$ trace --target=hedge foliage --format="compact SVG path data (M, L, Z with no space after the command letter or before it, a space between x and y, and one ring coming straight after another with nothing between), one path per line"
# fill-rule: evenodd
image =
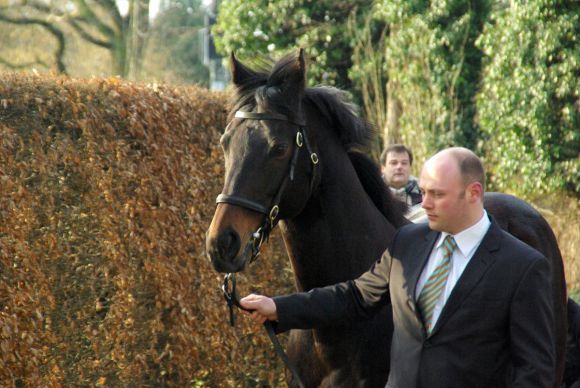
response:
M10 74L0 76L0 386L216 386L275 385L283 378L282 367L263 331L240 318L235 329L228 326L226 309L220 292L221 276L214 272L204 254L205 233L215 209L214 199L221 188L223 163L217 140L227 117L226 96L202 89L130 84L115 78L83 80ZM290 282L284 250L275 239L273 248L240 279L241 286L251 284L263 293L288 292Z

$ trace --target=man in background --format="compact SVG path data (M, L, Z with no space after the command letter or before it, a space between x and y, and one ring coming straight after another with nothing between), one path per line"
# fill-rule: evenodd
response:
M411 175L411 169L413 161L413 155L410 149L404 145L400 144L392 144L385 148L381 156L381 169L384 180L396 197L411 207L420 203L422 200L417 178Z

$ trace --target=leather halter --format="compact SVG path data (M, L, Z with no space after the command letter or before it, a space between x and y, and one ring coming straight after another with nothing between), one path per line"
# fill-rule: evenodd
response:
M301 127L305 127L307 125L303 122L291 121L287 116L279 113L272 112L268 112L260 113L254 112L236 111L234 118L241 118L257 120L273 120L284 121L297 126Z
M258 113L254 112L236 111L234 118L257 120L268 120L283 121L298 127L296 135L295 146L294 151L289 163L289 169L288 173L283 180L276 194L272 199L270 204L265 205L254 200L250 199L234 194L226 194L222 193L217 196L216 203L226 203L244 208L264 214L265 218L262 224L253 234L251 239L252 247L252 255L250 262L254 261L258 257L262 243L268 240L270 233L278 219L278 216L280 211L279 204L284 191L289 181L293 182L295 169L300 149L305 145L313 165L310 184L310 192L312 192L315 183L316 173L316 166L319 161L317 154L313 152L306 132L306 124L301 121L295 121L291 120L285 115L279 113L271 112Z
M298 127L293 155L290 160L288 173L284 178L276 194L268 207L256 201L233 194L219 194L216 199L216 203L225 203L246 208L264 214L265 218L261 226L251 236L252 255L249 261L254 261L260 253L260 249L264 241L267 241L279 215L279 203L288 181L293 181L295 168L300 149L305 145L313 165L310 184L310 195L314 186L316 174L316 166L319 161L317 154L312 151L306 132L306 123L299 121L292 121L285 115L273 112L262 113L237 111L234 117L238 118L256 120L274 120L283 121ZM246 310L240 303L236 288L236 281L234 272L225 275L222 291L230 312L230 322L231 326L235 325L234 307ZM300 388L305 388L296 368L290 361L277 338L271 322L265 320L264 325L276 352L282 359L287 368L291 371L295 381Z

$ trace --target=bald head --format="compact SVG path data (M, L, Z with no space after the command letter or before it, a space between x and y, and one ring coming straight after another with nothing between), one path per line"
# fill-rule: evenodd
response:
M476 223L481 217L483 213L483 189L485 177L483 167L480 160L473 152L464 148L455 147L446 149L436 154L425 163L421 173L420 186L423 193L423 201L422 205L428 216L429 224L432 229L455 234Z
M462 181L466 185L476 182L480 183L483 190L485 187L485 172L481 160L469 149L461 147L452 147L441 151L436 154L426 162L425 166L430 163L450 163L455 165Z

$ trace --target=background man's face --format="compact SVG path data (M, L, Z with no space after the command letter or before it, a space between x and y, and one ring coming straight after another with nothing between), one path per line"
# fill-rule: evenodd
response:
M409 179L411 168L409 156L406 152L399 153L397 152L388 152L385 165L381 167L386 183L393 188L400 188L405 186Z

